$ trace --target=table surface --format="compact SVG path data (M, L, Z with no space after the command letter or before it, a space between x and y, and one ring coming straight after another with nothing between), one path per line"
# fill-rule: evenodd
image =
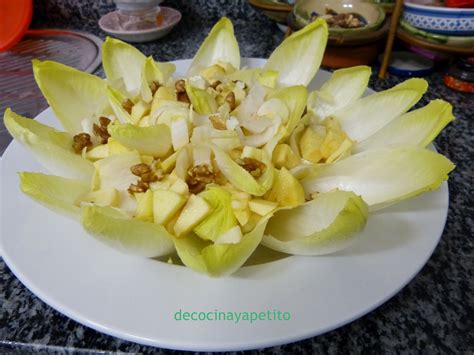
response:
M474 193L473 189L474 165L474 95L455 93L442 84L442 68L426 78L431 86L418 106L422 106L439 97L452 103L456 120L445 129L435 141L436 148L458 166L449 179L450 205L446 226L440 242L433 255L421 272L397 295L369 314L345 326L320 336L295 343L267 349L256 350L255 353L365 353L369 352L380 353L420 352L435 353L473 353L474 349L472 314L473 306L473 278ZM64 316L41 301L19 282L0 258L0 352L22 353L36 351L57 353L103 351L144 352L167 352L167 350L157 349L132 343L99 333ZM176 0L165 3L183 11L183 20L173 32L164 39L137 46L147 55L153 55L156 60L163 61L191 58L215 21L225 14L233 21L242 56L266 58L281 41L284 36L273 23L242 0L233 2L197 0ZM97 18L114 8L109 0L82 0L71 6L67 0L51 0L47 2L35 2L35 15L32 26L39 28L67 28L89 32L105 38L97 24ZM387 89L400 82L400 78L390 75L386 80L378 81L376 75L378 68L374 68L369 86L376 91ZM0 139L1 154L10 138L3 135ZM100 68L96 74L104 75Z

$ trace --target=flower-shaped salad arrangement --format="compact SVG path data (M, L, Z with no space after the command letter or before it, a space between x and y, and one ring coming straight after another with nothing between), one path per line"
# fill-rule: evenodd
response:
M337 70L317 91L309 92L306 87L318 71L329 32L325 20L317 20L289 37L272 53L263 68L242 68L239 49L230 20L223 17L213 28L197 52L185 77L173 77L175 66L169 63L159 63L124 42L108 38L103 47L103 64L106 80L51 61L33 61L35 80L65 131L60 131L7 110L3 119L7 128L53 175L29 172L19 173L21 190L35 200L56 211L78 218L88 233L109 245L128 253L146 257L166 256L177 253L182 263L194 270L214 276L228 275L240 268L260 244L283 253L302 255L318 255L334 252L347 246L364 227L371 209L380 208L439 187L454 167L446 157L425 148L453 118L451 104L436 99L424 107L407 113L420 99L427 89L426 80L410 79L388 90L363 97L372 70L365 66Z

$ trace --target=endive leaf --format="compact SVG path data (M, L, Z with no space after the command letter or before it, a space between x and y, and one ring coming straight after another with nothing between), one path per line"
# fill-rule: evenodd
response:
M82 209L82 223L85 230L94 237L100 241L122 252L143 257L153 257L166 255L172 253L174 249L172 237L163 226L154 223L142 221L135 219L130 219L124 214L110 207L90 206L84 206Z
M389 149L382 149L365 151L331 164L321 165L301 181L307 195L317 192L326 192L336 189L352 191L361 196L366 203L373 209L393 202L397 202L437 188L448 178L448 173L454 169L453 163L443 156L427 149L411 146L405 146Z
M363 94L367 87L371 72L371 68L367 66L356 66L337 70L332 74L330 79L323 84L319 90L311 93L308 98L308 106L318 117L322 119L330 115L336 111L359 99Z
M161 158L167 156L171 149L171 139L170 130L167 125L161 124L144 127L140 127L130 124L114 124L109 126L108 131L113 138L127 147L132 149L136 149L140 154L150 155Z
M134 123L132 118L130 114L124 109L122 104L126 98L118 91L109 86L106 90L106 94L109 102L115 114L120 122L125 123Z
M117 39L107 37L102 48L102 63L108 82L116 89L126 96L135 97L139 95L142 85L142 73L146 58L141 52L134 47Z
M369 137L381 129L401 114L407 112L412 106L418 102L427 89L428 85L425 79L412 78L390 89L376 93L358 100L351 104L335 112L334 115L339 121L343 129L351 139L359 142Z
M73 151L72 146L73 141L71 136L67 133L58 131L48 126L31 119L26 118L16 114L8 108L5 112L4 117L4 123L7 129L12 136L33 154L40 164L52 173L89 182L94 172L94 168L92 163Z
M79 219L81 213L80 208L76 204L80 197L89 191L89 185L79 180L67 179L62 177L43 174L41 173L19 172L20 186L22 192L46 207L55 212L74 218Z
M56 116L66 130L73 135L83 131L81 123L84 119L92 119L97 118L101 115L110 113L110 109L106 94L107 83L99 77L78 70L53 61L45 61L33 60L33 70L35 79L44 96L53 110Z
M187 80L186 85L186 92L193 107L196 112L200 114L208 114L215 113L218 107L216 101L212 95L206 91L195 87L191 86Z
M284 102L289 111L288 120L284 128L284 132L282 132L282 139L288 137L293 131L299 122L302 116L305 109L306 104L308 95L306 87L300 85L298 86L293 86L284 88L277 91L269 97L279 99Z
M234 31L232 23L227 17L223 17L213 27L195 55L187 74L189 76L199 75L201 70L218 63L224 63L231 64L236 69L240 69L240 50L236 39L234 35Z
M358 152L390 146L415 145L423 147L432 142L445 126L453 120L452 108L451 104L442 100L432 100L429 104L422 108L404 114L396 118L390 123L379 131L365 140L354 145L354 152Z
M176 66L172 63L163 63L155 62L151 56L147 57L143 65L142 73L141 94L143 100L148 103L153 99L153 95L150 88L150 83L155 82L161 85L166 84L168 80L176 70Z
M320 194L313 200L294 208L277 211L269 221L262 241L263 245L271 249L290 254L303 255L321 255L335 252L348 246L354 239L357 233L363 229L366 223L368 215L368 207L361 198L352 192L336 191Z
M213 149L216 162L221 172L230 183L239 189L250 194L257 196L263 196L272 186L274 178L274 169L270 159L264 150L262 151L264 159L262 161L266 166L265 172L257 180L247 171L235 162L232 158L219 148L216 145L211 148Z
M273 51L264 67L264 70L276 70L279 74L279 86L285 86L300 85L307 86L313 78L318 70L322 60L328 37L328 29L326 21L321 18L316 19L316 20L287 38Z
M214 244L204 241L198 237L190 235L185 238L174 238L175 246L179 256L183 263L187 266L198 272L207 274L214 277L229 275L239 269L255 250L260 243L268 220L268 218L263 218L252 231L244 235L239 244Z

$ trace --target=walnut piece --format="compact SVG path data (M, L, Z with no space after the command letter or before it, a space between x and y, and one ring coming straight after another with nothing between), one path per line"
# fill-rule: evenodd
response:
M154 171L150 165L144 163L140 163L130 167L130 171L131 171L133 175L140 177L140 180L135 184L131 184L128 190L130 193L145 192L149 189L149 183L157 181L163 179L163 174L161 170Z
M235 109L236 107L236 103L235 94L232 92L231 92L226 96L225 101L229 104L230 108L231 111Z
M236 161L240 166L251 174L254 178L258 178L264 173L266 169L266 165L263 163L255 159L247 157L246 157L242 159L237 159Z
M152 172L152 171L151 167L148 164L142 163L138 164L137 164L130 167L130 171L131 171L133 175L141 177L141 175Z
M179 92L177 95L177 100L180 102L187 103L185 104L190 104L190 101L188 96L186 92Z
M226 130L227 128L225 120L222 118L217 114L218 115L213 115L209 116L209 120L210 120L214 128L218 130Z
M122 106L130 115L131 113L132 109L134 105L132 101L129 99L127 99L122 102Z
M218 80L216 81L215 81L209 86L215 90L218 88L216 87L222 84L222 82Z
M100 126L94 123L93 126L93 131L96 136L98 136L101 140L101 144L105 144L107 143L109 138L110 138L110 134L108 132L107 128L111 121L111 120L104 116L100 116L99 119Z
M131 184L129 188L128 189L129 194L138 193L146 192L149 188L149 184L146 182L142 181L138 181L137 184Z
M175 86L176 92L179 93L184 93L186 92L185 87L185 81L181 79L181 80L176 81Z
M152 95L154 95L160 86L159 82L157 81L152 81L152 82L149 86L152 93Z
M188 171L188 177L187 182L190 192L196 194L204 190L205 186L210 183L214 183L219 177L219 172L214 170L213 167L206 164L202 165L199 165L192 168Z
M73 142L72 146L74 150L77 154L80 154L85 147L90 147L92 146L91 137L88 133L79 133L73 137Z

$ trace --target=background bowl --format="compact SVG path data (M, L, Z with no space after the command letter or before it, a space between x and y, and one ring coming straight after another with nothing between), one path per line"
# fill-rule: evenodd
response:
M326 8L330 8L338 13L348 13L353 12L361 15L367 20L367 25L357 28L341 28L333 27L329 29L330 35L340 34L349 35L356 35L361 33L374 31L381 26L385 19L385 13L383 9L380 5L357 0L301 0L296 3L293 9L293 13L297 24L301 27L303 27L309 23L313 15L321 16L326 14Z
M429 6L420 5L408 2L405 1L402 19L414 27L429 32L449 35L466 36L470 36L474 35L474 9L469 9L453 8Z
M267 0L248 0L249 4L255 8L263 11L264 14L271 19L279 23L286 23L286 19L289 13L292 11L293 5L290 4L289 1Z

